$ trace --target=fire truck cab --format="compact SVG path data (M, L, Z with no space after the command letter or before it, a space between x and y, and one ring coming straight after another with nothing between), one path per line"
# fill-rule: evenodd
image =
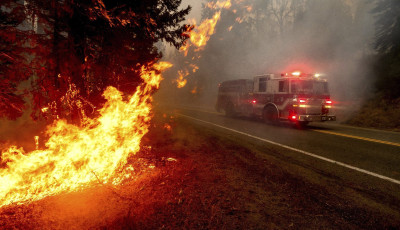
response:
M276 122L280 120L285 120L302 124L306 124L313 121L335 121L337 116L328 113L332 107L332 102L330 98L327 80L321 78L319 74L305 74L298 72L294 72L290 74L268 74L256 76L252 79L240 79L227 81L220 83L216 107L216 111L224 111L227 116L234 116L236 115L254 117L259 117L268 122Z

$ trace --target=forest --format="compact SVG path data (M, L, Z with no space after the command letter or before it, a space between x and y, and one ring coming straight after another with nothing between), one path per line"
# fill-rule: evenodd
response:
M56 0L38 1L15 1L9 0L2 1L1 12L1 30L0 109L0 115L13 119L22 115L27 100L31 103L31 115L33 119L45 118L51 120L55 118L65 118L73 122L79 122L84 110L86 116L90 116L98 105L102 104L104 100L101 95L106 87L110 85L130 94L140 82L139 71L143 66L150 66L161 58L162 54L155 46L158 41L162 40L178 48L187 37L188 26L181 23L191 8L178 9L182 0L130 1L125 0L119 1L60 1Z
M217 83L227 78L258 74L264 71L279 71L296 68L326 72L331 78L331 86L338 101L351 101L356 104L350 114L341 120L356 125L395 129L399 127L400 69L400 3L395 0L344 1L290 0L248 1L233 1L230 9L223 10L215 32L205 48L198 53L193 48L185 58L178 50L172 55L164 55L164 59L174 62L176 72L170 73L175 79L179 69L185 69L188 61L199 70L187 77L189 84L180 92L188 93L187 100L209 96ZM0 115L10 119L18 119L29 107L32 119L52 119L62 117L77 122L83 115L93 116L98 105L104 103L101 94L108 85L112 85L125 92L132 92L140 82L139 69L161 59L167 45L179 49L190 36L190 30L194 29L187 21L191 6L179 0L129 1L83 1L79 2L50 0L42 1L7 1L2 2L0 18L1 22ZM205 6L215 1L203 1L202 20L212 18L216 10ZM175 90L174 86L166 84L165 90ZM389 111L391 116L385 115Z

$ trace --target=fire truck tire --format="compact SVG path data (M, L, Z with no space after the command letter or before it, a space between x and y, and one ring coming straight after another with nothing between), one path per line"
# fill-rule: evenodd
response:
M274 107L270 105L268 106L266 106L263 111L263 118L265 122L270 123L276 123L278 120L278 112L275 107Z
M295 127L298 128L302 129L306 128L309 122L307 121L299 121L295 123Z

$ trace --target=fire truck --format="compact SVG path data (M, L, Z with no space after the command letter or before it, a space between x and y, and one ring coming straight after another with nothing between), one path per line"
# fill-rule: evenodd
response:
M299 72L276 74L267 74L256 76L252 79L241 79L225 81L219 84L218 96L216 106L216 110L220 112L224 111L227 116L236 116L259 117L269 123L273 123L284 120L303 125L316 121L323 122L336 120L336 116L329 113L332 106L332 101L330 97L327 80L322 78L320 74L306 74Z

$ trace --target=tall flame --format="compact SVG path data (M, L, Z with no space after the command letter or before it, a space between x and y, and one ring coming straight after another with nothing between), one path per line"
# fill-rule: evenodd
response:
M219 19L220 19L221 11L218 11L212 18L204 20L196 29L191 31L190 35L190 39L193 44L199 48L201 48L205 46L210 38L211 35L214 34L215 27Z
M13 146L3 152L1 162L7 166L0 169L0 207L5 205L16 204L38 200L48 196L54 195L64 192L76 191L96 183L118 183L118 176L115 172L125 165L129 154L134 154L139 151L141 138L148 132L148 128L151 117L151 95L154 89L158 88L162 79L160 71L173 65L167 63L154 64L152 69L143 68L141 77L144 81L143 85L138 86L136 92L125 101L123 100L122 93L113 87L108 87L103 94L107 101L100 111L101 116L96 119L87 119L84 127L78 127L60 120L53 125L48 127L47 133L50 137L45 145L46 150L36 150L26 154L23 149Z
M215 9L219 10L213 15L213 17L202 21L200 25L199 26L195 26L195 29L189 32L190 38L191 43L195 45L196 47L201 48L205 46L210 38L210 36L214 34L215 27L221 16L221 13L222 9L229 9L231 6L231 0L225 0L227 1L223 1L209 2L206 6L211 9ZM196 21L192 19L191 23L195 25L196 25ZM186 52L187 48L188 47L186 47L182 49Z
M203 50L207 43L215 32L215 28L217 24L221 17L222 9L229 9L232 5L230 0L226 0L224 1L218 1L210 2L204 6L217 11L212 18L207 19L203 20L199 26L196 26L196 22L194 19L190 20L190 24L192 24L195 26L193 30L186 31L190 38L190 43L188 42L184 43L184 45L180 47L180 51L183 53L186 58L192 43L197 48L193 51L196 52ZM178 88L184 88L188 80L184 78L190 74L187 70L183 71L184 70L179 70L177 79L175 80ZM190 67L192 67L192 72L195 73L199 68L194 64L190 64ZM202 56L192 56L192 60L198 59Z

